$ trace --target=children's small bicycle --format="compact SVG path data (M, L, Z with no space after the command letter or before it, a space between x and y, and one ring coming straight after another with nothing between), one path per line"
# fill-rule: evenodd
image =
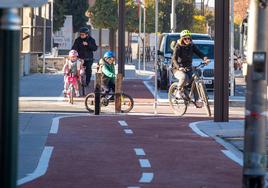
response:
M76 96L75 89L75 87L74 87L77 83L77 77L75 75L71 74L67 77L68 85L69 83L68 87L67 94L69 101L69 103L73 104L74 102L74 96Z
M124 93L121 93L121 113L126 113L130 112L133 108L134 104L134 101L132 97ZM95 108L95 93L90 93L86 96L85 100L85 104L86 108L90 113L94 112ZM106 93L101 93L100 105L103 106L107 106L112 103L114 103L115 99L115 93L108 94Z

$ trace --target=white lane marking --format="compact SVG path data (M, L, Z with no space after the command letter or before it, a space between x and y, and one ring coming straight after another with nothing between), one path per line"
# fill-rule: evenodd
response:
M151 168L151 165L148 159L139 159L139 161L141 168Z
M122 126L128 126L128 124L124 121L118 121L118 123Z
M146 155L143 149L141 148L134 148L134 150L137 156L145 156Z
M141 183L149 183L153 180L154 174L155 173L142 173L142 176L139 181Z
M64 117L55 117L57 118L53 118L52 125L51 124L50 134L57 134L58 133L59 125L59 120Z
M200 130L197 126L198 123L201 123L199 122L193 122L189 124L189 126L194 132L202 137L209 137L209 136Z
M133 131L130 129L124 129L124 132L127 134L133 134Z
M237 156L230 151L228 150L221 150L224 154L225 155L232 160L237 163L241 166L243 166L243 159L238 158Z
M53 151L53 147L50 147L46 146L43 151L37 166L33 173L29 174L25 177L17 181L17 185L21 185L25 183L29 182L42 176L45 174L48 168L49 162L50 159Z

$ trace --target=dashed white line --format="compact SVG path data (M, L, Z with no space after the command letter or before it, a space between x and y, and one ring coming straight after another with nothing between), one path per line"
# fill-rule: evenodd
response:
M140 166L143 168L151 168L151 165L148 159L139 159Z
M124 127L124 126L128 126L128 124L124 121L118 121L119 124Z
M149 183L153 180L154 174L155 173L142 173L142 176L139 181L141 183Z
M59 127L59 120L63 117L55 117L57 118L53 118L53 119L50 131L51 134L57 134Z
M134 150L137 156L145 156L145 153L143 149L141 148L134 148Z
M124 132L127 134L133 134L133 131L130 129L124 129Z
M21 185L25 183L29 182L42 176L46 173L49 163L49 161L51 157L53 151L53 147L45 147L43 151L39 161L37 167L34 171L33 173L29 174L25 177L17 181L17 185Z

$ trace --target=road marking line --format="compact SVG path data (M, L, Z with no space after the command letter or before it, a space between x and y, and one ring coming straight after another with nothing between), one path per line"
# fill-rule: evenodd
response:
M128 126L128 124L124 121L118 121L121 126Z
M53 118L52 125L51 124L50 134L57 134L58 133L59 125L59 120L64 117L55 117L57 118Z
M25 183L29 182L42 176L45 174L48 168L49 162L50 159L53 151L53 147L47 146L46 146L43 151L37 166L33 173L28 174L26 177L22 178L17 181L17 185L21 185Z
M154 174L155 173L142 173L142 176L139 181L141 183L149 183L153 180Z
M151 165L148 159L139 159L140 164L141 168L151 168Z
M134 148L134 150L137 156L145 156L146 155L143 149L141 148Z
M133 131L130 129L124 129L124 132L127 134L133 134Z
M198 123L201 123L199 122L193 122L189 124L189 126L194 132L202 137L209 137L209 136L200 130L197 126Z
M243 159L238 158L238 157L229 150L221 150L224 154L225 155L232 160L237 163L241 166L243 166Z

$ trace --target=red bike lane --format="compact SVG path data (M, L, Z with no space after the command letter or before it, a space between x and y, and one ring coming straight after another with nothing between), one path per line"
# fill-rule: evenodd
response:
M180 187L187 188L224 188L241 187L242 168L225 156L220 150L224 149L211 138L204 138L197 135L189 128L188 124L194 121L206 120L202 118L191 117L179 118L171 116L155 116L118 115L114 116L91 116L69 117L60 120L58 134L50 134L46 145L54 147L48 168L45 174L37 179L20 186L21 188L46 187L59 188L57 187L72 188L90 187L94 188L141 187L176 188Z

